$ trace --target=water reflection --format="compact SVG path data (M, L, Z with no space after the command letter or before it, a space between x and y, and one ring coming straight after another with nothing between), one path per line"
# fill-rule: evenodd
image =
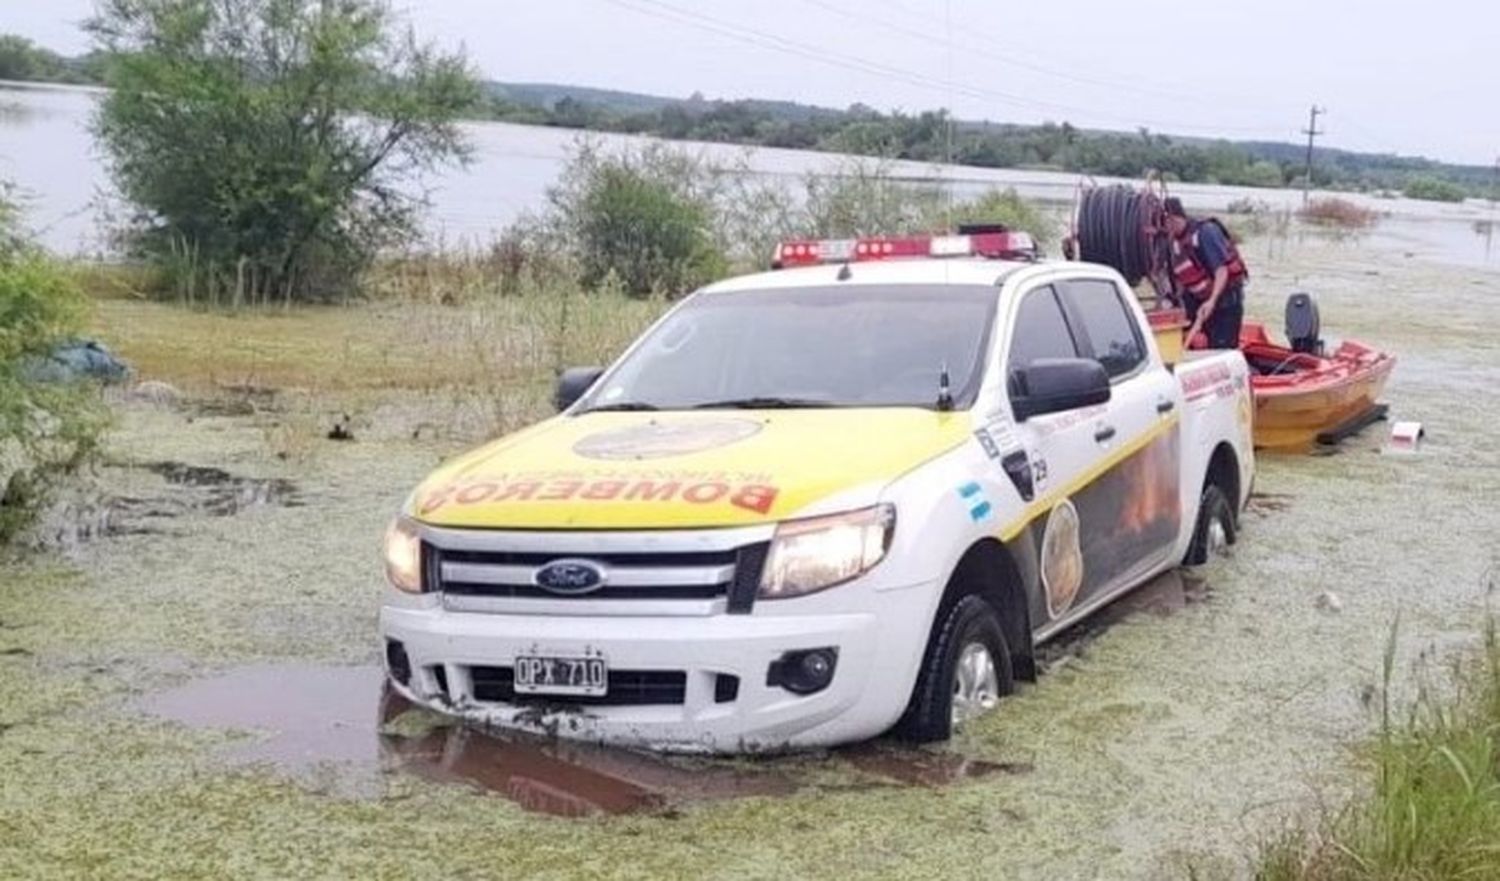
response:
M474 728L412 706L389 688L379 667L281 663L246 665L145 697L139 705L143 712L195 728L255 732L220 749L219 757L233 764L264 765L325 784L333 770L335 791L362 797L379 797L387 774L408 774L439 783L467 786L508 798L527 810L568 817L646 812L664 814L683 804L747 797L789 796L833 774L836 788L897 786L944 787L989 777L1030 772L1031 765L977 757L942 748L912 748L885 739L809 754L739 760L674 756ZM1115 623L1141 613L1168 614L1204 598L1208 586L1174 571L1152 582L1047 646L1048 658L1077 652L1082 644Z

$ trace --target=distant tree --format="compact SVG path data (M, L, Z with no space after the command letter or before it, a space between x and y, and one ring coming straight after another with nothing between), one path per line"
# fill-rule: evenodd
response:
M0 34L0 79L20 81L80 82L85 78L70 66L66 60L56 53L37 46L29 39L13 34Z
M412 178L444 164L466 159L467 144L454 120L479 104L480 90L465 59L418 42L410 30L401 28L383 0L102 0L88 28L109 58L105 77L112 90L102 101L94 124L120 193L139 210L128 239L143 252L171 267L189 266L194 280L250 298L323 298L346 292L378 250L414 234L417 199L409 194Z
M1416 177L1409 181L1403 189L1404 194L1409 198L1423 200L1447 202L1461 202L1467 197L1465 189L1448 181L1431 177Z

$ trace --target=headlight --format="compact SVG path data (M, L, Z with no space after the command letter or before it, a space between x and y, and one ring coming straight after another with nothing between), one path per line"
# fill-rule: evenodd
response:
M422 565L421 538L414 522L404 517L397 517L387 528L384 535L383 548L384 567L388 579L393 586L406 592L417 593L422 592Z
M779 525L772 540L759 589L759 596L767 600L804 595L837 585L857 577L877 564L889 548L895 524L895 511L891 505L880 505L846 513L786 522Z

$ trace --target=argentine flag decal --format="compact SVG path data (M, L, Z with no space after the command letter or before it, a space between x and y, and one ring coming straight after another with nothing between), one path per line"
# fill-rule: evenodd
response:
M977 522L988 516L992 509L990 502L986 499L979 483L975 482L970 482L959 487L957 491L959 495L969 506L969 513L973 521Z

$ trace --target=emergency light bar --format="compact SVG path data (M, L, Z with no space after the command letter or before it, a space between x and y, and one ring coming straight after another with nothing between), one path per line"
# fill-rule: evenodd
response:
M1008 231L950 235L883 237L830 240L791 240L780 243L776 248L772 262L773 268L870 261L900 258L979 257L994 259L1035 259L1037 252L1034 240L1025 232Z

